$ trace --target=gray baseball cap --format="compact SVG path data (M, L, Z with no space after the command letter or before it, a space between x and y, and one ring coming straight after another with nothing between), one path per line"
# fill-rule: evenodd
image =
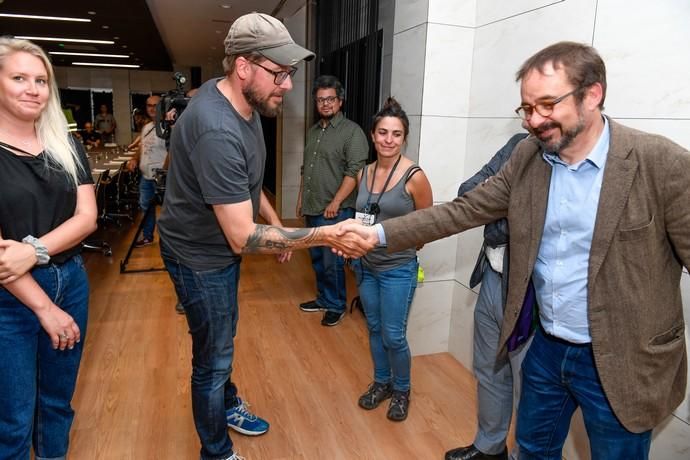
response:
M282 22L272 16L261 13L250 13L240 17L232 24L224 41L225 55L233 55L257 52L278 65L295 65L302 60L309 61L315 57L314 53L296 44Z

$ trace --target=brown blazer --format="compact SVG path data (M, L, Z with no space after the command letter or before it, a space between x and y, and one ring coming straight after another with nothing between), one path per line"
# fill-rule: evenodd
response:
M682 266L690 267L690 153L668 139L628 128L609 120L611 137L589 258L588 293L589 326L596 366L606 395L617 417L628 430L638 432L650 430L671 413L684 398L687 370L680 282ZM509 286L501 338L502 347L514 328L535 263L544 225L551 172L534 138L530 137L519 144L510 159L498 174L462 197L451 202L382 222L389 250L396 251L445 237L507 216L511 232Z

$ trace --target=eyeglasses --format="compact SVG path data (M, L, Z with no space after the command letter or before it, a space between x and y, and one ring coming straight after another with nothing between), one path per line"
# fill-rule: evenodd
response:
M338 98L337 96L329 96L327 97L316 97L315 100L317 105L333 104Z
M516 114L521 118L526 121L530 120L535 110L541 117L549 117L553 112L554 106L562 101L566 98L576 93L581 88L577 88L553 100L546 100L538 102L534 105L525 103L515 109Z
M293 77L298 69L295 67L290 67L290 71L279 70L281 71L275 71L264 66L256 62L248 61L261 68L274 76L274 84L279 85L283 83L288 77Z

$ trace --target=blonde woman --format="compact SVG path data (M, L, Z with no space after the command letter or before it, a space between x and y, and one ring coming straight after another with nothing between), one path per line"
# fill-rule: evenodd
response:
M0 36L0 201L0 458L29 458L32 443L36 459L64 459L67 453L70 429L74 414L71 404L81 356L87 318L88 282L79 253L81 241L96 229L96 204L88 162L80 144L69 135L65 118L61 110L52 66L43 50L29 41Z

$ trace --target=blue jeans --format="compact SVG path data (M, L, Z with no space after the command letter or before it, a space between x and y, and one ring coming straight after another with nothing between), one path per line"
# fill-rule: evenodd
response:
M361 269L361 281L359 285L359 292L366 317L372 358L374 366L374 380L379 383L393 383L393 390L406 391L410 390L410 379L411 357L406 335L407 320L409 315L409 310L417 284L418 264L416 258L402 265L386 271L376 271L368 268L360 261L358 271Z
M522 373L523 377L521 398L519 405L517 429L517 441L520 446L520 460L541 459L561 459L562 448L568 433L572 416L577 407L581 407L593 460L648 459L652 430L641 433L632 433L624 428L614 414L601 386L590 344L579 345L566 342L546 334L542 329L538 327L531 346L523 363Z
M50 339L35 314L5 289L0 286L0 459L29 460L31 444L37 459L64 459L68 450L69 434L74 415L71 402L75 387L86 333L89 291L88 281L81 256L77 255L62 264L54 264L32 269L31 274L52 301L74 319L81 331L81 341L71 350L54 350Z
M329 247L322 246L309 249L313 267L316 277L317 294L316 303L330 312L344 313L346 305L346 287L344 267L344 258L333 253ZM354 208L345 208L340 210L337 216L331 219L327 219L323 215L311 216L306 216L306 227L317 227L335 224L354 217Z
M155 206L152 202L155 196L156 190L156 182L151 179L146 179L142 176L140 177L139 190L139 205L144 215L144 222L142 228L143 239L153 240L156 220ZM151 212L147 212L150 206L154 207Z
M177 296L184 308L192 342L192 378L191 383L193 416L197 432L201 442L201 458L205 460L225 459L233 455L233 445L228 433L226 418L226 410L237 405L237 388L231 381L231 376L234 352L234 342L239 314L237 296L240 271L240 263L234 263L224 268L202 271L193 270L174 258L161 241L161 254L168 273L174 284Z

